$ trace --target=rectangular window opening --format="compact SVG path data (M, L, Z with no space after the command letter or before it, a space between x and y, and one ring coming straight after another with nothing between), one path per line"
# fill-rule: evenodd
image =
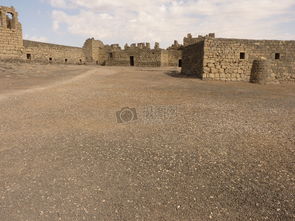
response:
M246 56L245 52L241 52L240 55L240 59L244 60Z
M2 12L0 10L0 27L2 27Z
M65 59L65 63L69 62L68 61L68 59Z
M281 56L280 53L275 53L275 59L278 60L282 57Z
M31 54L27 54L26 57L27 55L27 60L31 60Z

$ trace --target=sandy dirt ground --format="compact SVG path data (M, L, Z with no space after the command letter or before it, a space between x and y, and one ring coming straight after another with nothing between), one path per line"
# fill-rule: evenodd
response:
M179 69L167 68L138 68L83 66L12 64L0 64L0 221L111 220L196 221L215 220L295 220L295 84L261 85L246 83L211 82L191 78L184 78L178 73Z

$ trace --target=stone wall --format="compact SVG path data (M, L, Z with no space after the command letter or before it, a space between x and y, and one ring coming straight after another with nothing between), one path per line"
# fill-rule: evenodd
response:
M18 14L15 10L14 8L4 7L0 6L0 49L1 47L0 54L0 59L3 60L15 60L20 59L22 52L23 47L22 32L22 27L20 23L18 21Z
M172 66L177 67L181 66L182 62L182 49L169 49L167 50L168 56L168 62L166 66Z
M203 71L204 51L204 41L199 41L198 43L190 45L184 48L182 52L182 74L184 74L198 77L199 78L203 78Z
M85 58L88 63L92 63L100 65L105 65L108 58L108 53L110 50L110 48L109 47L104 45L102 41L96 40L93 38L89 39L87 39L84 44L83 48L85 56Z
M132 56L134 60L134 66L152 67L151 66L157 67L161 66L161 62L162 56L161 50L149 50L139 49L141 50L127 49L129 50L113 51L109 53L109 57L107 61L107 65L112 66L132 66L131 63Z
M295 81L295 41L260 40L225 39L219 38L206 38L204 41L204 62L203 60L204 70L203 79L238 81L250 81L251 70L253 65L253 61L262 57L270 61L272 72L275 74L275 78L280 81Z
M163 50L159 48L158 44L155 44L155 48L154 49L150 49L150 44L148 43L140 43L136 44L132 44L131 46L125 45L125 47L123 51L118 45L112 45L110 50L108 50L108 58L106 64L110 66L133 66L152 67L159 67L164 65L168 65L168 53ZM132 60L131 62L132 59L134 64L132 65Z
M44 43L32 41L25 40L23 41L24 47L24 52L22 57L24 60L43 63L57 63L66 64L64 63L71 64L80 64L85 63L85 57L84 52L82 48L76 47L65 46L53 44Z

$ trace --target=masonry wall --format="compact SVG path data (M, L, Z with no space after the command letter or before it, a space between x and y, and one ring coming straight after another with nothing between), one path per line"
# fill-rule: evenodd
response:
M1 47L0 54L0 59L3 60L13 60L20 59L22 52L23 47L22 32L22 27L20 23L18 21L18 15L14 8L2 7L0 5L0 49ZM12 16L10 20L8 16Z
M169 66L169 62L170 54L168 50L161 50L161 62L160 66L165 67Z
M102 41L96 40L93 38L86 40L83 47L84 52L86 61L89 63L91 63L101 65L105 65L108 58L108 55L109 47L105 46Z
M85 57L83 49L78 47L72 47L53 44L44 43L32 41L25 40L23 41L24 47L23 59L25 59L31 61L45 63L58 63L65 64L63 63L72 64L81 64L85 62Z
M182 60L182 50L177 50L169 49L171 50L167 50L168 56L168 62L166 66L171 66L178 67L180 62L181 63L183 62L179 60Z
M166 60L162 56L162 50L150 49L140 49L134 48L136 49L130 49L114 51L109 52L107 63L107 65L114 66L130 66L130 57L133 56L134 58L134 66L151 67L160 67L162 63L162 59ZM168 61L168 56L167 58L167 63Z
M113 51L108 53L108 57L106 63L106 65L111 66L130 66L130 60L129 56L127 52L122 50L123 51Z
M203 72L204 52L204 41L199 41L198 43L190 45L186 47L182 50L182 73L188 75L193 75L199 78L203 78Z
M204 46L204 70L203 79L223 80L234 81L249 81L254 60L263 57L270 61L272 70L274 73L277 80L282 81L295 81L295 41L258 40L225 39L217 38L206 38ZM276 52L280 59L275 59ZM240 59L244 57L240 54L244 52L245 58Z

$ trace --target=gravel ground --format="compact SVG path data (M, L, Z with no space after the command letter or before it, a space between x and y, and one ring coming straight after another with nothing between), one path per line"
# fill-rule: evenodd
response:
M25 64L9 71L1 65L0 103L0 213L2 221L109 220L197 221L213 220L295 220L295 84L268 85L264 86L246 83L207 82L192 78L182 78L177 69L167 68L136 68L79 66L33 65ZM13 87L3 84L6 75L10 75L9 81ZM124 107L133 108L128 112L119 112ZM118 123L130 119L133 115L133 121ZM24 75L18 76L21 71Z

